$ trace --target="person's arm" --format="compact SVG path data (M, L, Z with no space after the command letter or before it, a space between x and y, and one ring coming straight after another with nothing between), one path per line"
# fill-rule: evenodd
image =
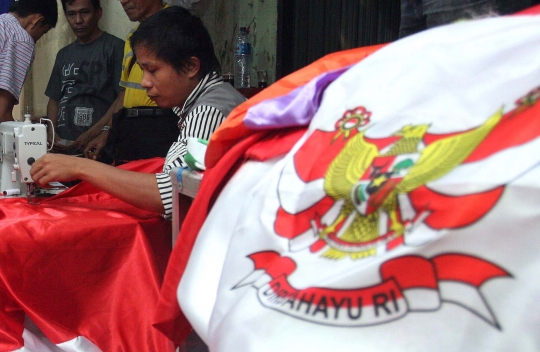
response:
M169 150L166 159L163 173L158 173L156 176L158 187L164 209L164 214L166 218L172 217L172 185L170 179L169 173L172 168L186 166L184 159L187 152L187 141L189 137L193 137L203 139L208 141L215 130L223 121L225 117L219 110L211 106L199 106L187 116L182 125L178 141L174 143Z
M186 165L184 159L187 152L187 140L191 137L205 140L209 140L214 131L218 128L220 124L224 121L225 117L218 109L212 106L204 105L196 108L192 112L188 114L180 127L180 134L177 142L173 143L167 155L166 164L164 171L166 172L175 167L182 167Z
M13 117L12 112L13 108L16 103L16 101L12 94L6 90L0 89L0 122L13 121Z
M11 38L6 38L2 48L2 78L0 81L0 122L10 121L14 120L12 112L14 105L18 103L20 93L22 88L31 63L33 59L34 49L34 44L27 41L18 41Z
M102 163L88 159L58 154L46 154L32 165L31 170L31 175L35 183L41 187L46 187L50 181L64 182L76 180L81 180L86 181L98 188L130 204L139 208L160 213L164 213L164 207L160 197L156 180L155 174L130 171L118 168Z
M88 152L93 149L95 149L95 156L97 157L104 146L109 133L108 131L103 132L102 129L105 125L112 126L112 118L113 114L119 111L123 106L124 96L124 92L122 89L118 94L115 100L111 105L103 117L93 126L87 131L80 135L73 144L73 147L81 149L84 147L84 152L85 156L89 157Z

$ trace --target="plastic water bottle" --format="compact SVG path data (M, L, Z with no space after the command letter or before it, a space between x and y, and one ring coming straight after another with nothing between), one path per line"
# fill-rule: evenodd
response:
M249 88L251 83L250 76L251 72L252 56L252 48L248 38L247 27L241 27L240 32L235 39L235 49L234 84L235 88Z
M24 119L25 123L26 121L30 122L31 121L31 117L30 106L26 106L26 109L24 115Z

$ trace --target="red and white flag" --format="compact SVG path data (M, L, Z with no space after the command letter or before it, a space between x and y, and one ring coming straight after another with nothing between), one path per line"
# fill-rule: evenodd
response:
M2 198L0 204L0 351L37 352L174 351L174 346L169 339L152 327L160 286L171 246L170 238L171 224L158 214L136 208L95 188L84 181L68 190L37 205L29 204L26 198ZM151 173L159 172L163 165L163 157L129 163L121 166L135 171Z
M540 345L537 302L540 298L540 285L535 281L540 265L537 236L540 226L540 64L540 16L525 15L463 22L430 30L380 48L353 66L329 64L330 70L313 69L324 73L283 95L281 88L269 89L256 105L249 101L234 111L209 144L206 175L174 249L165 278L156 325L171 336L182 337L188 331L181 324L185 317L213 351L340 350L396 351L417 350L465 351L492 350L537 351Z

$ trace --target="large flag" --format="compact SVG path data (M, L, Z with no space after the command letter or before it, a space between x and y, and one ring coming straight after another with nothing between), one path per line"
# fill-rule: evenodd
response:
M83 182L57 196L45 200L39 205L29 204L25 198L0 198L0 351L34 352L161 351L174 351L172 343L151 326L151 318L154 314L160 287L171 247L170 238L171 224L158 214L137 209ZM127 164L123 167L142 172L156 173L163 167L163 158L157 158Z
M537 234L540 228L540 67L536 60L540 52L539 7L525 15L474 20L433 29L380 48L353 66L335 65L306 83L294 75L296 86L278 82L278 88L267 90L234 111L209 144L206 175L183 226L169 262L155 325L173 338L180 339L190 330L183 324L186 319L213 351L338 350L398 351L411 350L472 351L538 351L540 346L537 302L540 292L535 276L540 269ZM344 58L360 59L356 51L342 53Z

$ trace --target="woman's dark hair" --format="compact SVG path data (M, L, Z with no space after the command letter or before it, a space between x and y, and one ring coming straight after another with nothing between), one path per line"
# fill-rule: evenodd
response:
M43 23L50 26L51 28L55 27L58 19L58 9L56 0L14 0L11 4L8 11L15 13L19 16L23 18L33 14L40 14L44 16L44 20Z
M196 56L200 62L199 78L203 77L210 72L215 71L220 73L220 66L215 54L212 42L208 32L200 18L194 15L187 9L177 6L172 6L159 11L142 22L130 38L130 43L133 50L139 46L143 46L148 50L155 54L158 59L171 65L177 71L185 71L190 63L189 59Z

